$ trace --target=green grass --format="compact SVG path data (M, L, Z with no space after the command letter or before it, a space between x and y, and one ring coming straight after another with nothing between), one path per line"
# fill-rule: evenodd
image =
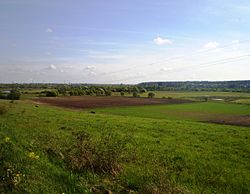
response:
M197 101L202 101L206 98L211 101L215 98L219 98L223 99L227 101L235 101L235 100L240 103L244 103L249 104L250 94L250 93L236 92L221 92L201 91L152 91L154 93L156 98L161 98L165 97L167 98L169 97L177 99L187 99ZM29 99L36 97L38 97L40 92L48 90L54 90L52 89L22 89L21 91L22 93L21 98L22 100ZM140 94L141 97L148 97L148 94L150 91L145 93ZM120 96L120 92L113 92L112 95L115 96ZM125 96L132 96L132 92L131 94L125 93Z
M31 93L23 93L25 94L21 94L21 100L25 100L34 98L39 96L39 94Z
M191 100L207 97L215 98L213 97L222 98L249 98L250 100L250 93L236 92L219 92L201 91L179 91L181 92L175 91L152 91L155 93L155 97L158 98L166 97L187 99L193 99ZM140 94L141 97L147 97L148 93L149 92ZM126 96L130 96L133 94L130 94L126 93ZM120 95L120 93L114 93L114 95Z
M26 175L14 187L12 192L22 193L91 193L92 188L121 193L128 193L130 189L138 193L163 193L180 191L184 193L250 193L250 168L249 164L250 152L249 137L250 139L250 128L244 127L228 126L202 123L191 121L160 119L160 116L148 118L135 117L132 110L136 109L143 114L143 110L165 110L167 106L154 106L123 108L111 108L117 111L129 110L127 116L111 115L104 113L90 114L86 112L64 110L60 108L41 106L37 107L27 101L20 101L13 103L1 100L0 104L5 105L8 109L7 113L0 115L0 138L1 148L0 157L7 156L3 161L13 169L13 176L20 172ZM123 170L115 176L109 174L92 171L87 169L80 172L73 171L67 165L68 151L76 141L74 134L81 131L87 131L96 143L102 133L114 133L118 142L123 141L123 137L130 137L123 159L119 161ZM169 105L176 107L202 111L205 105L208 112L220 111L229 114L244 114L250 110L245 109L239 105L230 105L228 110L223 109L229 105L208 103L200 104ZM32 152L40 158L34 159L28 155ZM6 136L11 139L6 141ZM233 106L234 112L230 110ZM8 193L5 189L4 193Z
M233 101L236 103L242 104L246 104L250 105L250 99L240 99Z
M98 113L109 114L127 116L141 117L161 119L176 119L183 120L181 119L188 120L206 120L210 119L215 118L220 115L226 116L237 115L250 115L250 106L246 105L234 104L221 103L209 102L203 102L201 103L191 103L183 104L161 105L156 105L138 106L122 107L100 108L94 110Z

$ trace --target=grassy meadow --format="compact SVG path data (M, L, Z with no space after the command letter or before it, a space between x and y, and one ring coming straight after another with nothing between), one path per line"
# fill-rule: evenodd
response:
M164 98L162 97L169 98L167 97L178 99L189 99L199 101L204 101L205 96L206 97L211 99L209 100L219 98L232 101L238 99L250 99L250 93L238 92L224 92L204 91L151 91L156 94L155 95L156 98ZM139 95L142 97L147 97L150 91L148 92L146 92ZM118 96L121 94L119 93L114 93L112 94ZM125 93L125 96L131 96L131 94L127 93Z
M201 121L205 121L209 119L221 117L233 116L242 115L249 115L250 111L250 106L246 105L236 104L232 104L213 102L198 102L194 103L179 104L165 105L149 105L137 107L118 107L106 108L92 109L99 113L108 114L127 116L140 117L160 119L171 119Z
M89 110L77 111L35 104L28 100L23 100L12 102L1 99L0 104L2 111L0 117L0 146L1 175L3 179L0 183L0 193L139 193L250 193L250 167L249 163L250 153L250 146L249 142L250 134L249 127L245 127L196 122L202 119L196 115L249 115L250 110L248 105L244 105L208 102L173 105L154 105L135 107L118 107L94 109L95 114L91 114Z

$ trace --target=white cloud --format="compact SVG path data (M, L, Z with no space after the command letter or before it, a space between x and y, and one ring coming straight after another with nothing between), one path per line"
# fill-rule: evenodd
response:
M164 72L166 71L170 71L174 69L173 68L167 67L163 67L159 70Z
M234 40L230 42L233 44L237 44L241 41L237 40Z
M50 64L48 68L48 69L55 70L58 68L53 64Z
M50 33L54 32L53 31L53 29L49 28L47 28L45 32Z
M96 70L96 66L92 66L94 65L85 67L85 70L91 71L95 71Z
M204 47L209 49L216 48L219 46L219 43L215 41L211 41L213 42L209 42L204 45Z
M172 40L163 38L158 36L159 37L157 37L152 41L157 45L161 45L172 44Z
M74 67L71 65L67 65L63 67L66 69L72 69Z

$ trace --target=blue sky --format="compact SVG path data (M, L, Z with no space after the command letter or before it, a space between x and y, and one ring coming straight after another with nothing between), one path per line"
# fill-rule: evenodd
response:
M250 2L246 0L206 0L202 1L192 0L114 0L76 0L72 1L66 0L0 0L0 82L67 82L102 83L136 83L144 81L172 81L195 80L240 80L249 79L250 71Z

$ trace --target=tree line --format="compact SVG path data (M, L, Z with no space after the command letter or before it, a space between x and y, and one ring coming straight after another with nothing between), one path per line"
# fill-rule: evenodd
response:
M212 91L233 92L250 92L250 80L246 80L242 81L193 81L173 82L146 82L138 84L138 86L143 87L150 91Z
M152 98L156 95L151 91L212 91L235 92L250 92L250 80L245 81L218 81L214 82L206 81L196 81L174 82L146 82L138 84L132 85L116 84L118 85L90 84L66 84L46 83L48 84L40 83L36 83L22 84L18 83L8 84L0 84L0 98L7 99L16 100L20 98L21 94L30 93L37 94L40 96L54 97L57 96L82 96L86 95L95 96L110 96L115 93L121 96L129 95L135 97L140 97L141 94L150 91L147 97Z

